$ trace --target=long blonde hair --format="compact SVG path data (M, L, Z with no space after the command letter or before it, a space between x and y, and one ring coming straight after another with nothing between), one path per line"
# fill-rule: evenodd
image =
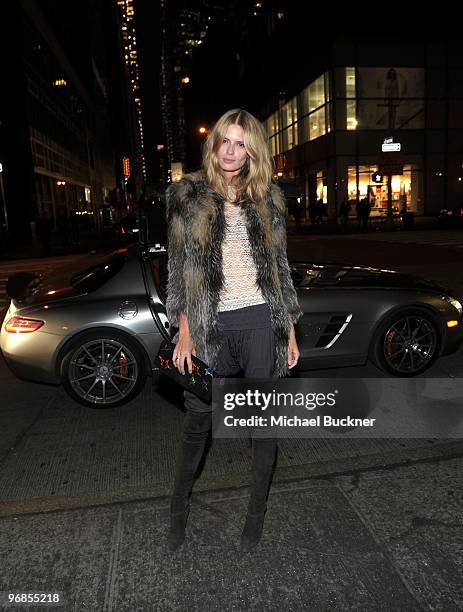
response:
M273 160L270 150L267 136L264 128L260 121L247 111L240 109L232 109L223 114L217 121L210 132L203 146L202 167L209 185L216 191L228 198L228 191L226 182L218 161L217 152L225 137L229 126L235 124L242 127L244 135L244 143L248 158L238 174L232 178L231 184L236 190L237 196L235 201L239 202L249 199L255 203L264 199L272 179L273 169Z

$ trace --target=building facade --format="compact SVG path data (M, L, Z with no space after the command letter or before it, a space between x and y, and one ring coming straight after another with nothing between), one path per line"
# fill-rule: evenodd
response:
M280 102L272 114L262 117L269 137L279 178L295 180L307 204L322 200L327 206L329 218L336 219L342 202L347 200L354 206L364 197L371 203L373 215L387 212L389 173L393 210L410 210L419 215L439 213L440 208L463 205L463 46L457 43L431 42L342 42L332 42L330 61L322 72L295 95ZM401 150L384 152L382 148L397 149Z
M2 200L0 208L0 220L4 234L14 242L29 243L33 237L34 221L46 210L55 229L59 229L60 221L76 213L86 218L90 226L98 227L100 210L110 190L115 187L115 163L111 145L109 119L95 102L71 64L38 6L30 0L25 0L9 6L6 22L15 35L9 38L9 59L5 81L9 86L2 97L0 154L2 166Z

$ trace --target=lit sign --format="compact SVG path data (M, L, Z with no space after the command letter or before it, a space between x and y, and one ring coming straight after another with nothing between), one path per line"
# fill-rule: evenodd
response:
M392 137L388 137L383 140L382 147L382 152L400 152L401 150L401 143L394 143Z
M122 160L123 174L125 178L126 178L130 177L131 171L130 165L130 161L128 157L123 157Z

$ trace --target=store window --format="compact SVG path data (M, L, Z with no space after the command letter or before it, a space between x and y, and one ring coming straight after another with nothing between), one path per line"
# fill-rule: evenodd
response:
M382 183L372 182L372 176L378 169L378 165L359 165L357 177L356 166L348 166L348 197L351 203L355 205L358 199L367 198L371 206L371 217L387 214L388 198L388 187L387 176L384 175ZM393 212L397 214L405 205L407 210L417 213L422 213L422 173L415 164L408 164L404 166L402 175L393 175L391 179ZM357 190L357 178L358 178L358 193Z
M323 200L321 201L326 205L328 200L327 197L327 183L326 176L322 171L318 171L316 175L316 193L317 201Z
M297 111L297 98L294 98L288 102L283 106L282 111L282 128L287 127L291 125L297 121L298 114Z
M346 79L345 85L346 89L346 98L356 98L356 90L355 67L346 67L345 71Z
M424 125L424 69L420 68L392 67L359 67L356 72L357 112L358 127L364 129L422 129Z
M325 96L325 74L323 74L318 78L302 91L302 102L303 106L302 110L303 114L307 114L324 105L326 101Z
M270 137L277 133L279 129L279 121L278 112L274 112L266 121L265 124L266 130L269 136Z
M323 107L309 115L309 140L312 140L326 133L325 112L325 107Z
M272 136L274 137L270 138L270 145L271 151L273 156L278 155L280 151L279 152L278 140L278 136Z
M355 67L345 67L346 107L346 126L347 130L354 130L357 128L356 103L356 84Z

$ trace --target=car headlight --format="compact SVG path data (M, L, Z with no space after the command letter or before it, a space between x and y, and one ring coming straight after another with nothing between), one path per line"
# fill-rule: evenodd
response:
M463 311L463 307L461 303L456 299L450 296L442 296L442 300L443 299L452 305L458 312L461 317Z

